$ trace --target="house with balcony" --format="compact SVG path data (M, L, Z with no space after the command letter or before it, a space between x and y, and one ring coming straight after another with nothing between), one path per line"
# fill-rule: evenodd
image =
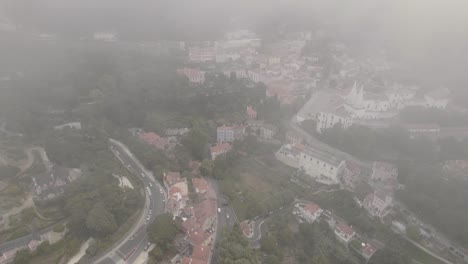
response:
M312 223L316 221L321 215L323 211L318 205L312 202L310 202L305 204L303 203L297 203L295 206L293 213L308 223Z

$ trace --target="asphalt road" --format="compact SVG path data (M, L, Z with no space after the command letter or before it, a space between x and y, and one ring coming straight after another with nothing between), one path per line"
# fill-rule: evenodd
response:
M147 171L128 149L126 146L119 142L111 139L110 144L111 150L123 165L132 173L137 176L142 180L145 191L145 204L141 215L139 219L132 229L106 254L92 262L100 264L114 264L133 263L141 252L143 251L148 243L148 239L146 233L146 226L153 221L156 215L161 214L165 212L166 195L163 187L156 181L151 173Z
M219 209L217 221L217 225L214 242L213 243L211 262L212 264L216 264L219 256L219 245L221 241L223 232L225 230L228 232L230 232L237 221L237 219L234 211L227 200L220 193L218 187L217 181L212 179L208 179L212 185L216 193L217 197L217 205Z

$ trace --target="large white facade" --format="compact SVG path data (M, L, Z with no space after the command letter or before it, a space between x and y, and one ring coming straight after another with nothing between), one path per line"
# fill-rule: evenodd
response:
M323 130L334 127L337 124L341 124L342 128L347 128L353 124L353 118L345 109L343 105L332 111L324 112L320 112L318 115L316 129L318 133L322 133L324 131Z
M340 174L344 167L345 161L332 154L322 150L314 149L309 147L305 147L303 152L301 153L299 161L300 168L301 168L316 181L325 184L330 185L339 183L338 175Z
M392 112L392 103L389 97L383 94L370 93L366 93L363 86L359 86L355 82L350 92L346 98L345 109L351 114L353 118L364 119L376 119L387 118L395 116L397 114Z

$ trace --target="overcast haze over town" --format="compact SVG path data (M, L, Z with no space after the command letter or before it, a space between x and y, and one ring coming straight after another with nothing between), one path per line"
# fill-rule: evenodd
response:
M0 264L162 264L468 264L468 48L468 0L175 0L0 0Z

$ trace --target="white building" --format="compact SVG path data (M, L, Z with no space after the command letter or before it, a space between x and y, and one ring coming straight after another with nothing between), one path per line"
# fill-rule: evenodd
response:
M181 136L189 132L190 132L190 128L184 127L186 128L169 128L165 130L165 135L168 136Z
M447 106L449 101L450 91L446 88L439 88L441 89L434 90L426 94L425 94L424 98L426 102L426 107L431 108L445 109Z
M394 116L398 113L390 111L392 104L389 98L385 94L369 93L365 93L363 85L359 86L355 82L350 92L346 97L345 109L355 118L364 119L372 119L389 118Z
M324 131L323 130L334 127L336 124L340 124L345 129L349 127L353 124L353 120L352 116L349 112L345 110L344 106L340 106L336 108L329 111L327 111L319 112L317 122L316 129L318 133L322 133Z
M415 98L416 92L418 88L416 87L412 87L408 88L404 87L401 85L394 85L393 87L386 92L386 94L390 102L390 106L395 109L400 110L404 108L406 106Z
M372 216L381 218L388 214L391 210L393 205L393 198L389 195L386 193L378 191L374 191L366 196L363 203L364 207L368 212Z
M191 83L196 84L203 84L205 81L205 72L198 69L186 68L181 68L183 69L178 69L177 72L179 75L183 75L187 77Z
M294 213L300 217L304 220L309 223L312 223L316 221L320 216L323 211L318 205L312 202L311 202L307 204L299 204L299 203L295 205Z
M268 124L265 124L261 126L259 132L260 130L259 137L265 140L271 140L276 134L278 130L278 128L272 125Z
M300 157L302 154L304 147L304 145L300 144L285 144L274 154L277 159L285 164L294 168L300 168Z
M345 164L345 160L340 158L337 156L322 150L316 149L309 147L305 147L300 157L299 164L302 169L316 181L325 184L330 185L335 184L339 184L338 176L344 168Z
M231 61L235 61L239 59L240 58L240 54L236 52L219 52L221 53L217 53L215 59L217 63L222 63Z
M353 228L344 223L340 223L336 225L334 232L338 240L342 242L347 244L348 243L356 236L356 233Z
M110 42L114 42L117 40L117 36L116 33L112 32L95 32L93 36L94 40L101 41Z
M189 60L192 62L202 62L215 61L216 57L216 48L214 47L190 47L189 50Z

